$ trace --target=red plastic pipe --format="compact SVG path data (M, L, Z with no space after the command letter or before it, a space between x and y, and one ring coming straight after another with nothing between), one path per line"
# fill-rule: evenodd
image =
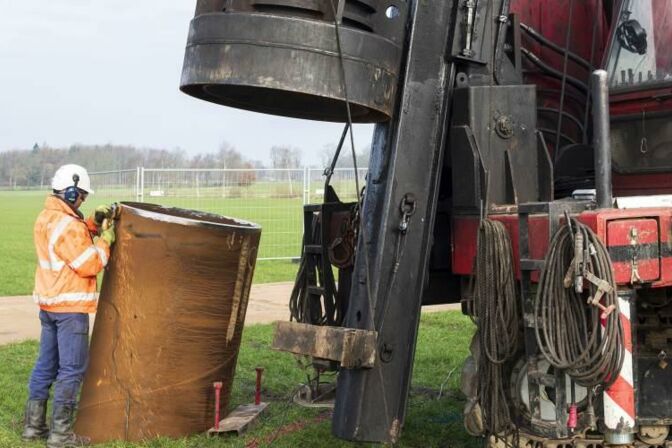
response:
M255 368L257 376L256 377L255 402L255 405L260 405L261 401L261 384L262 374L264 370L263 368L259 367Z
M215 390L215 416L214 429L219 431L220 413L220 401L221 391L223 384L222 382L213 382L213 386Z

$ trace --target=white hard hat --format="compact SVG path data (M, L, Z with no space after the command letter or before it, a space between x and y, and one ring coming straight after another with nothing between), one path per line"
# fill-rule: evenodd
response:
M67 164L58 168L52 180L52 190L61 191L67 188L75 185L75 180L78 179L76 187L90 194L94 194L94 190L91 187L90 178L86 169L78 165L72 164Z

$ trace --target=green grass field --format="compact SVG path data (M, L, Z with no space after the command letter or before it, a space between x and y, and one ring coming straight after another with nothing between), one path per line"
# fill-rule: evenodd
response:
M301 198L254 199L246 198L223 198L203 193L200 197L187 198L170 197L146 198L147 202L155 202L164 205L184 207L213 212L254 222L262 226L262 234L259 258L268 257L287 257L296 256L300 253L301 235L302 205ZM0 288L0 296L31 294L32 290L36 258L33 242L32 231L34 222L43 205L47 193L38 191L0 191ZM299 265L289 260L257 261L254 283L263 283L293 280ZM88 214L97 204L130 199L129 192L120 191L118 196L108 190L105 194L91 196L83 208L83 213Z
M240 447L251 448L271 446L284 447L345 447L354 445L334 438L330 433L329 411L306 409L290 404L290 399L298 384L306 379L292 355L271 351L272 326L257 325L245 328L234 384L231 406L252 401L254 388L254 366L265 366L264 396L271 403L267 412L253 429L241 438L234 437L209 439L201 435L178 440L159 439L136 444L118 442L101 446L108 447ZM416 447L474 448L481 445L481 441L468 436L462 426L462 408L464 401L458 390L460 369L467 352L473 329L472 321L456 312L423 315L421 322L411 393L403 436L397 447ZM278 198L272 199L246 198L223 198L204 190L200 197L181 198L175 197L145 198L146 201L214 212L252 221L262 225L262 243L259 256L290 256L298 254L301 237L301 199ZM0 191L0 272L0 296L28 294L32 290L35 260L32 238L33 223L43 204L45 192L16 192ZM37 353L37 342L30 341L0 347L0 448L24 446L20 441L22 407L26 397L26 383ZM254 282L293 281L298 265L289 261L258 261ZM85 213L97 204L132 199L129 193L95 195L84 208ZM40 443L25 446L44 446Z
M27 294L31 292L33 287L33 280L36 264L36 258L32 235L33 223L43 204L44 194L38 194L34 192L0 192L0 248L0 296L9 295Z
M306 379L304 373L297 365L292 355L271 351L272 327L267 324L245 327L233 389L231 407L252 401L254 388L254 368L262 365L265 369L263 391L264 399L272 403L256 426L242 437L215 438L211 439L198 435L179 440L158 439L139 444L117 442L98 446L105 447L163 447L168 448L199 447L330 447L371 446L367 444L351 444L334 438L330 431L329 411L303 408L290 404L290 399L297 385ZM473 333L473 325L469 319L456 311L422 315L407 417L401 440L396 446L410 447L477 448L482 442L465 434L462 423L462 408L464 401L458 390L461 366L468 352L469 341ZM37 342L25 342L0 347L0 447L19 447L22 421L22 407L26 398L26 383L37 353ZM45 446L38 443L24 446Z

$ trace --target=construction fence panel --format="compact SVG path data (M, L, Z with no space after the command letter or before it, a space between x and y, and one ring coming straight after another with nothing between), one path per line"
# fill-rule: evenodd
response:
M296 258L301 246L304 169L203 169L145 169L142 177L143 191L143 201L209 212L240 219L251 221L262 226L262 240L257 260L286 259Z
M336 168L333 173L330 182L330 184L334 189L340 200L344 202L354 202L358 196L358 188L361 190L365 185L366 175L368 170L365 168L358 168L356 177L354 168ZM324 170L311 168L307 170L308 182L307 180L308 189L306 203L319 203L323 201L325 182Z
M292 280L296 269L296 262L300 256L303 230L303 204L323 202L324 192L324 170L311 168L285 169L160 169L139 167L135 170L127 170L91 173L96 203L127 201L145 202L215 213L229 217L251 221L262 226L262 234L258 258L258 266L255 282ZM340 168L334 171L331 184L343 202L354 201L357 196L357 187L354 169ZM363 187L367 169L358 169L359 189ZM269 270L277 270L278 263L283 265L281 274Z
M99 172L94 172L90 173L92 187L95 193L90 199L97 204L126 201L137 201L139 197L140 186L139 182L140 178L139 173L140 169L131 169L129 170L123 170Z

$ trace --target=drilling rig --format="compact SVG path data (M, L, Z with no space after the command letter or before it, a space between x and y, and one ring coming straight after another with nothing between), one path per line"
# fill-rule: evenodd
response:
M672 200L672 76L672 53L664 47L672 41L672 0L199 0L190 27L180 88L186 94L222 105L290 117L345 123L334 162L327 168L323 203L305 206L302 260L290 304L293 321L277 327L275 346L311 357L316 371L338 370L332 430L335 436L352 441L395 442L401 434L405 418L421 305L461 302L463 312L473 318L477 329L463 373L462 387L467 399L465 427L489 446L541 447L672 446L668 436L672 418L672 369L667 358L672 349ZM352 123L375 123L368 174L355 202L342 202L329 183L336 159L344 146L354 150Z

